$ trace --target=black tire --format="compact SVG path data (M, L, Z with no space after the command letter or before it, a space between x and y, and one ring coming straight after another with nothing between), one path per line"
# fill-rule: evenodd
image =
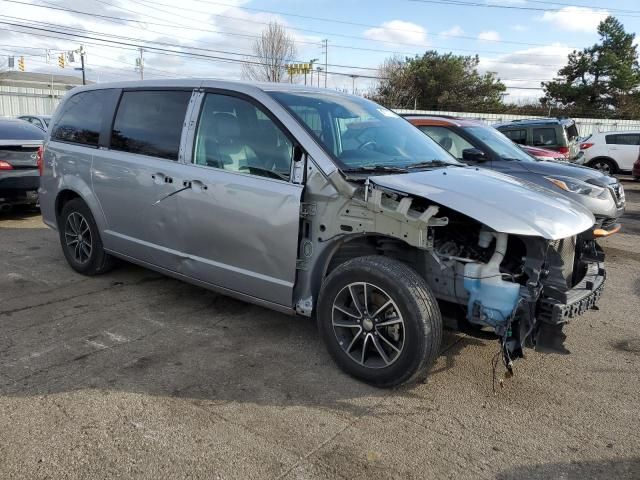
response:
M114 259L104 251L103 244L98 229L91 211L83 200L79 198L75 198L65 203L58 219L58 228L62 250L67 261L74 270L82 274L90 276L101 274L106 272L112 268L114 264ZM74 237L69 233L76 233L67 228L68 222L79 218L83 219L86 222L86 230L84 226L85 224L81 222L85 231L89 233L90 240L91 244L88 254L86 248L82 250L81 258L77 259L76 250L78 243L69 246L69 237L73 243Z
M340 265L324 280L318 300L317 321L320 334L331 356L342 369L353 377L378 387L391 387L424 379L439 354L442 337L442 318L437 302L424 279L410 267L396 260L380 256L366 256L352 259ZM397 306L402 323L402 346L399 352L392 350L379 338L364 344L360 351L372 352L361 356L378 356L384 362L375 367L366 366L357 360L343 347L351 338L345 339L342 331L352 332L352 338L362 335L383 335L379 327L388 322L385 317L374 319L378 324L365 332L364 328L354 327L343 329L339 326L334 327L334 322L339 323L334 316L340 297L348 286L359 282L368 284L372 296L384 294L393 301L392 312ZM392 354L388 358L381 355L378 349L381 344L387 346L386 353ZM349 290L353 304L360 313L360 305L353 298L353 293ZM343 317L364 326L365 321L351 320L352 315ZM386 363L394 354L396 359L390 364ZM350 349L355 340L351 340L346 349ZM338 309L338 315L343 315L345 311Z
M606 158L597 158L590 161L587 165L588 166L595 169L607 174L610 175L617 173L617 166L614 161Z

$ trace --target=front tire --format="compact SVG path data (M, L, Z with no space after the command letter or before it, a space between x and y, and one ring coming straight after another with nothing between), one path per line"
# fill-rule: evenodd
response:
M317 318L320 334L329 352L337 364L348 374L365 382L380 387L391 387L424 378L438 355L442 337L442 319L438 305L425 280L410 267L394 259L380 256L365 256L350 260L340 265L325 279L319 296Z
M58 228L62 250L67 261L74 270L82 274L91 276L104 273L113 267L113 258L105 252L97 225L90 210L84 201L79 198L74 198L65 204L58 219Z
M605 174L609 175L616 174L617 170L616 164L611 160L604 158L599 158L591 161L586 165L590 167L600 171Z

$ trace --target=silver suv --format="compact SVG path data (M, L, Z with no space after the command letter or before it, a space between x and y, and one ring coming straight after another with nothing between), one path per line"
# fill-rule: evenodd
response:
M279 311L317 319L320 334L333 358L348 373L371 384L388 387L422 377L439 354L444 318L453 324L487 328L496 333L506 368L528 347L564 353L562 324L595 305L604 285L603 255L594 238L594 216L580 205L543 188L495 172L463 166L435 142L394 113L368 100L335 92L284 85L258 85L206 80L118 83L78 88L70 92L55 113L45 147L40 199L44 222L59 232L63 252L72 269L89 276L107 271L117 257L183 280Z

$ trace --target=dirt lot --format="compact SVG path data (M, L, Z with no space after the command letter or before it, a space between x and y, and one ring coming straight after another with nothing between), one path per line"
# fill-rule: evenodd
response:
M624 232L604 242L607 253L609 282L599 311L591 311L567 327L570 356L544 356L533 352L516 366L516 375L493 395L490 363L498 344L448 331L442 353L427 383L391 391L375 390L340 373L325 352L310 321L282 315L208 292L126 264L101 278L84 278L72 272L64 261L55 233L43 227L37 214L12 214L0 218L0 478L324 478L474 478L527 479L640 478L640 184L627 181L628 210Z

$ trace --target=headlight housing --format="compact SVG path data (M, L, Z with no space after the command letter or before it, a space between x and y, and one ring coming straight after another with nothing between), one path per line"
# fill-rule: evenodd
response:
M604 198L607 192L605 188L594 185L569 177L544 177L549 181L559 188L566 191L583 195L587 195L594 198Z

